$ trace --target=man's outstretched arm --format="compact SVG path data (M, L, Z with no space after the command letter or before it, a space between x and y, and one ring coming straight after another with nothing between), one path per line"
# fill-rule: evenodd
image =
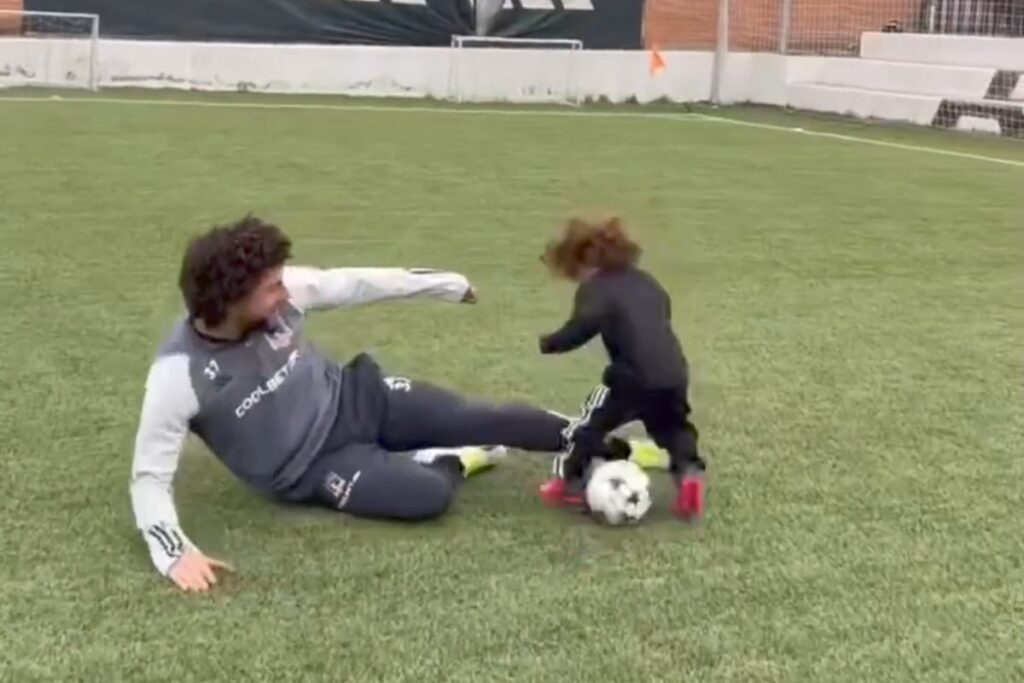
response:
M383 268L344 268L324 269L301 266L289 266L284 269L284 283L294 304L304 310L352 306L379 301L415 298L431 298L454 303L471 303L475 301L473 289L465 276L457 273L425 269Z
M212 569L222 564L204 556L187 537L180 527L173 499L173 482L190 421L199 408L189 377L188 357L183 355L168 355L156 360L149 371L135 444L130 485L130 494L137 527L142 533L154 565L161 574L168 577L184 590L204 590L217 581Z

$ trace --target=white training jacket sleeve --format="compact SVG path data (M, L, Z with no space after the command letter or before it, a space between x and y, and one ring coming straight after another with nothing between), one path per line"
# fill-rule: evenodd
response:
M455 303L460 302L471 288L466 276L457 273L426 269L382 268L346 268L324 269L300 266L285 267L283 278L293 304L301 310L347 307L379 301L414 298L432 298Z
M186 550L196 548L180 529L173 499L173 481L189 428L189 421L198 411L198 402L191 383L188 356L180 353L159 357L150 368L136 437L130 484L130 493L136 524L147 543L152 561L159 572L166 576L175 562Z

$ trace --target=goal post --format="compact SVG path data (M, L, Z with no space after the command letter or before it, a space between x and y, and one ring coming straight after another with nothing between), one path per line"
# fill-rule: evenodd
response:
M0 88L30 86L56 88L77 88L97 90L99 86L99 14L0 9Z
M491 102L554 103L576 105L581 104L580 72L583 41L575 39L541 39L454 35L451 40L447 99L459 102Z

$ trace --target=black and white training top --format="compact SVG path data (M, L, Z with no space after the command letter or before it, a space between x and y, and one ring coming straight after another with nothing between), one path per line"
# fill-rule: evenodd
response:
M302 337L305 311L352 306L381 300L423 297L459 303L471 287L464 275L448 272L394 268L344 268L324 270L307 267L285 267L284 280L291 302L265 328L253 331L240 341L215 342L198 334L188 319L181 320L160 346L148 374L135 444L130 492L136 523L146 540L153 563L165 576L179 556L194 546L180 528L171 488L187 434L195 434L235 476L258 490L274 493L291 487L305 471L339 418L366 419L360 415L360 396L353 395L360 382L345 382L350 373L359 372L359 363L342 366L322 354Z

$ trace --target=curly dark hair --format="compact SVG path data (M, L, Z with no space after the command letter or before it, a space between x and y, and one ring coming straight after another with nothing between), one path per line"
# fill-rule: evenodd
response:
M283 265L291 256L291 242L278 226L249 214L235 223L215 227L204 234L194 237L187 246L180 270L179 285L190 315L211 327L221 324L226 319L228 306L246 297L255 289L261 277L269 270Z
M560 237L549 242L541 259L555 273L574 279L583 268L595 268L599 270L613 270L620 269L636 264L641 254L641 248L629 238L620 219L616 217L603 221L591 222L578 218L571 218Z

